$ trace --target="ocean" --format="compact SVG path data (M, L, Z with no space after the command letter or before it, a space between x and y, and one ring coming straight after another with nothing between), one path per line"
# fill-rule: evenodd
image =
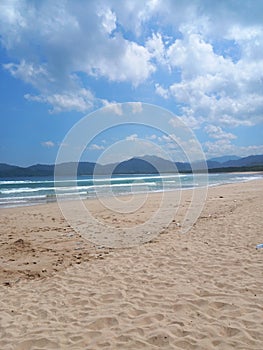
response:
M103 196L122 195L134 193L157 192L184 189L205 186L214 186L229 183L234 183L248 181L263 178L263 174L247 173L218 173L214 174L208 174L208 182L205 174L199 174L194 176L190 174L135 175L117 175L110 178L102 177L82 176L77 179L77 182L67 179L59 179L56 183L52 177L6 178L0 178L0 208L24 206L46 203L56 201L58 197L63 200L72 200L80 197L84 199L95 198L98 194Z

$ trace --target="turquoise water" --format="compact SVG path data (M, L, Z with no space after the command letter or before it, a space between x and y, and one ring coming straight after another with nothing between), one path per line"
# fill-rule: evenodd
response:
M60 199L91 198L95 198L97 194L106 196L121 195L132 193L156 192L192 188L206 185L206 175L200 174L194 176L191 174L164 174L162 175L117 175L110 178L102 177L97 177L94 179L90 176L83 176L78 178L77 183L68 179L61 179L55 182L53 178L44 177L16 178L0 179L0 207L12 207L39 204L54 201L59 197ZM218 174L208 174L208 184L209 186L248 181L256 179L263 178L262 174L252 174L218 173Z

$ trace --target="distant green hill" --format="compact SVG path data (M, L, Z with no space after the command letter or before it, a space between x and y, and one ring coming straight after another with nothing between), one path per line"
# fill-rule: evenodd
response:
M191 165L188 163L178 162L174 162L154 156L145 156L143 157L133 158L122 162L104 165L102 165L90 162L70 163L59 164L56 169L58 174L65 176L74 175L76 167L78 175L92 175L96 168L96 174L146 174L172 172L191 172ZM251 156L238 159L234 159L221 163L214 160L207 160L207 166L210 172L223 172L246 171L263 171L263 155L251 155ZM0 163L0 178L16 177L49 176L53 176L54 174L55 165L48 165L38 164L27 167L21 167ZM199 169L200 172L204 171L205 167L203 163L195 162L195 170Z
M209 161L212 161L220 163L224 163L228 161L237 160L241 159L242 158L234 155L228 155L230 156L225 156L217 157L209 159Z

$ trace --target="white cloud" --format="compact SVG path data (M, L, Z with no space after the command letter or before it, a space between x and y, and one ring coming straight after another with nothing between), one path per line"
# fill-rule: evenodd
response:
M155 71L155 67L150 61L150 55L146 48L137 44L138 43L124 41L120 40L119 46L120 44L124 50L124 51L121 57L117 58L117 64L113 62L110 67L108 62L106 65L102 64L99 68L100 73L109 77L110 80L117 81L130 81L135 86L136 86L144 81Z
M205 121L216 122L221 124L232 123L233 126L244 125L253 125L262 122L263 101L262 97L263 91L263 77L259 76L259 72L263 70L263 59L251 60L247 60L247 54L244 54L236 63L229 58L215 53L212 44L205 41L200 34L194 34L190 33L185 35L182 39L178 39L167 49L167 58L172 70L180 68L181 72L181 80L172 84L166 89L159 85L156 85L156 92L165 98L169 97L175 99L181 107L181 112L186 121L194 118L199 121L199 126ZM263 43L259 45L263 51ZM261 32L263 36L263 28Z
M119 35L112 38L108 38L103 47L99 48L93 52L89 52L88 47L81 63L79 61L79 69L83 72L97 78L104 77L113 82L129 82L135 87L147 80L151 74L156 70L150 60L151 58L150 54L145 47L133 42L126 40Z
M192 162L198 160L204 159L202 148L198 141L194 136L187 133L187 136L186 136L177 132L171 134L167 136L163 135L163 139L166 143L165 148L169 149L170 154L171 152L172 157L175 161L186 162Z
M14 60L6 63L4 67L15 77L33 85L41 94L37 101L52 103L53 100L50 93L60 95L73 95L75 90L79 90L83 87L81 74L98 78L102 77L115 82L127 82L136 87L147 79L155 71L155 67L151 62L151 55L144 46L134 41L125 39L121 30L117 30L117 22L126 26L124 19L126 13L128 17L132 15L132 11L127 4L121 6L113 1L107 2L88 1L79 5L76 1L66 2L47 1L37 4L27 1L6 1L0 3L0 38L2 45ZM145 4L134 6L130 4L133 8L139 8L139 21L144 21L146 17L144 16ZM86 110L86 107L80 106L76 102L77 110ZM138 22L138 12L132 17ZM53 111L60 111L61 109L54 106ZM120 12L122 6L124 13ZM75 102L71 105L74 109ZM65 110L71 110L67 106Z
M121 140L116 142L106 149L102 156L99 158L98 162L101 164L120 162L134 157L141 157L147 155L154 155L159 156L165 158L165 152L159 145L149 141L138 138L136 134L128 136L125 140Z
M234 134L223 131L221 127L213 125L207 125L204 129L208 135L212 138L217 139L221 139L232 140L237 138Z
M117 115L122 116L123 114L122 105L118 103L111 103L106 100L104 100L102 101L104 106L103 111L106 113L113 113Z
M192 79L198 75L203 74L212 74L225 67L225 62L223 57L218 55L214 54L212 44L205 42L201 35L197 34L192 34L188 35L186 34L183 39L178 39L169 47L167 51L167 55L168 61L171 67L180 67L182 70L182 79Z
M112 10L108 8L104 8L98 11L98 16L101 17L102 17L102 25L105 30L108 34L110 34L115 30L116 26L116 17L115 13L111 11Z
M49 140L50 141L41 142L41 145L44 147L51 148L55 146L55 143L54 142Z
M23 59L19 64L13 63L11 63L3 64L3 68L6 70L10 72L10 73L13 77L18 78L39 88L41 88L46 85L47 82L51 83L54 82L54 81L47 70L46 64L40 65L33 63L27 62Z
M180 118L181 121L188 127L193 130L198 129L199 129L202 124L203 124L204 120L204 118L202 117L196 118L193 114L191 110L188 110L188 113L186 115L182 115Z
M163 1L157 0L148 0L144 1L136 0L118 1L114 0L112 1L110 0L106 2L111 4L114 9L117 16L119 24L128 31L135 34L138 38L142 34L148 21L151 20L151 17L159 13Z
M128 104L130 105L132 109L132 113L134 114L141 113L143 110L142 103L140 102L132 102Z
M64 111L76 110L84 113L91 108L109 104L105 100L91 93L87 81L102 78L115 83L127 83L132 86L131 93L135 91L139 84L147 82L147 89L154 86L156 94L172 101L172 106L179 108L176 112L189 127L198 129L206 122L222 128L232 126L250 126L263 122L263 57L263 28L262 21L263 1L244 0L238 6L235 0L212 1L208 0L178 1L155 0L137 1L99 1L92 0L84 2L68 1L57 2L49 0L39 3L15 0L2 0L0 4L0 41L11 60L3 66L12 75L34 86L38 93L25 95L28 100L50 104L52 113ZM122 115L121 107L113 107L117 114Z
M230 115L225 114L221 116L220 117L220 123L225 126L230 127L247 126L251 126L253 125L252 121L248 120L242 120L236 119Z
M159 63L164 64L165 62L165 46L163 42L163 39L161 34L157 32L158 33L153 33L151 38L148 39L146 43L146 46L152 57L156 59Z
M146 139L151 140L156 140L157 138L158 137L154 134L151 135L147 137L146 138Z
M94 106L95 99L93 95L89 90L85 89L81 89L81 90L69 93L60 94L46 95L39 95L35 96L28 94L25 95L25 98L30 101L46 103L52 106L52 109L48 112L52 113L56 113L64 111L69 111L73 110L81 112L86 112Z
M179 132L179 130L185 131L183 130L187 129L195 129L199 128L203 121L202 119L198 119L190 115L186 116L180 116L176 115L175 117L170 119L169 122L169 124Z
M133 134L128 136L124 139L127 141L137 141L138 139L138 135L137 134Z
M242 2L237 4L236 0L222 0L218 1L204 0L194 0L190 1L159 1L155 9L161 19L173 27L190 32L202 33L207 36L220 37L226 36L230 29L236 25L240 25L245 28L251 27L256 24L262 26L262 19L263 5L262 1L246 0L242 0Z
M155 86L155 92L159 95L163 97L164 99L168 99L170 95L169 90L168 90L164 88L158 83L156 83Z
M90 150L104 150L105 148L103 145L93 144L87 148Z
M235 145L228 139L222 139L214 142L210 142L210 141L203 143L203 147L208 159L209 158L224 155L234 154L235 155L243 157L251 155L262 154L263 154L263 145L259 145L239 146Z

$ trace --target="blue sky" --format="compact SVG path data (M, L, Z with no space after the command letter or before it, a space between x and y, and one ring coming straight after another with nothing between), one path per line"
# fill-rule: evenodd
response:
M157 105L170 111L193 131L200 143L207 158L232 154L243 156L263 153L263 24L262 20L263 4L262 0L223 0L219 1L205 0L131 0L124 1L110 0L104 1L2 0L0 4L0 92L1 114L0 143L0 162L25 166L37 163L53 163L65 136L78 121L88 114L102 107L117 103L138 101ZM150 130L138 127L113 128L105 137L97 137L85 153L86 160L94 160L113 143L123 140L135 141L139 138L153 141L162 146L165 139ZM146 147L136 151L141 155L150 151ZM91 121L99 124L99 112Z

